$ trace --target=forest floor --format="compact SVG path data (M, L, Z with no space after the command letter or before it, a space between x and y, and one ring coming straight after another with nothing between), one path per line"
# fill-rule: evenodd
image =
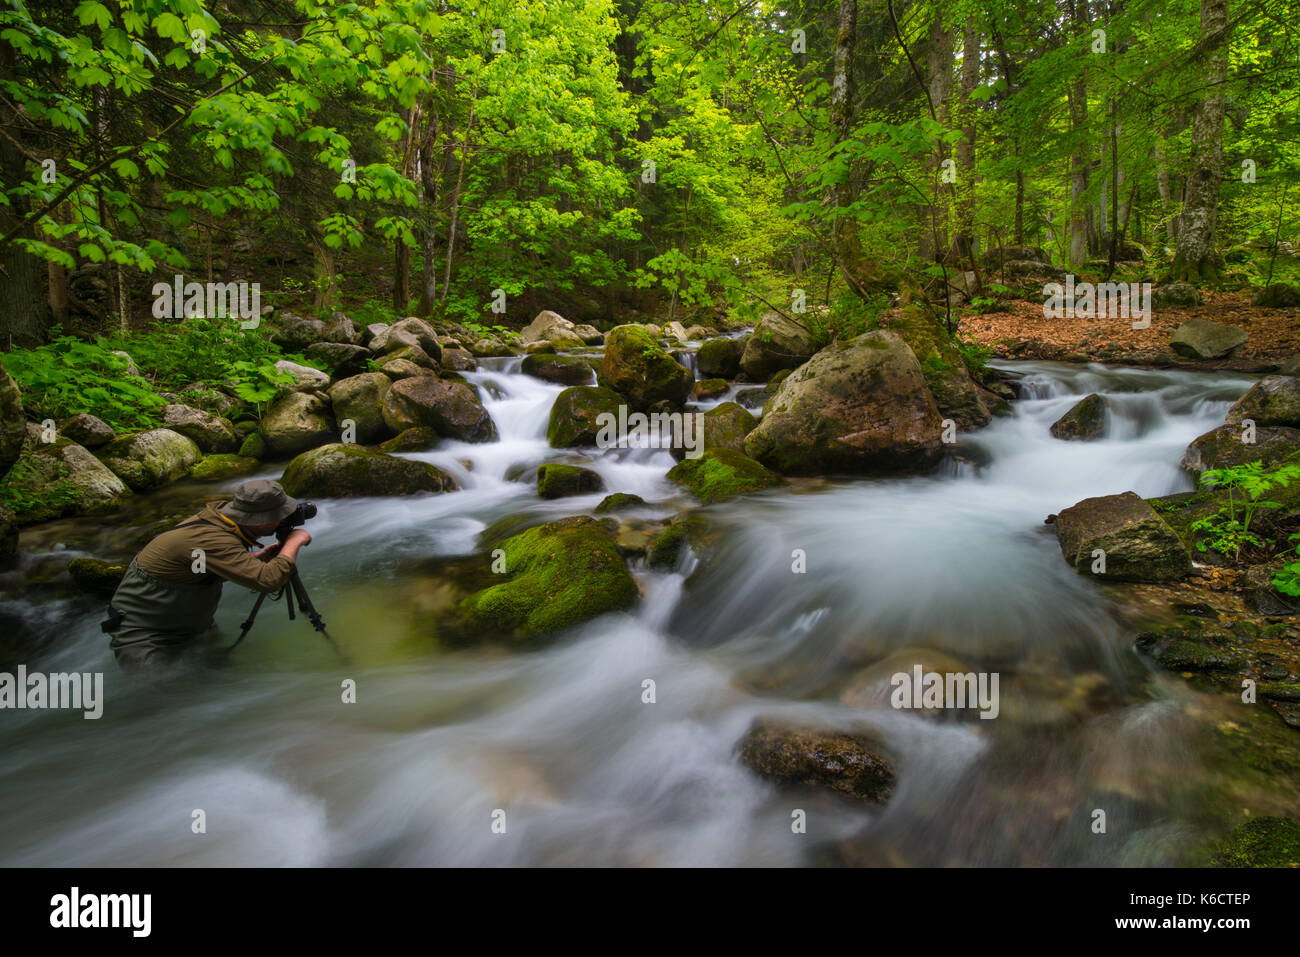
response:
M1150 328L1133 330L1131 320L1100 318L1044 318L1041 302L1011 300L1009 312L965 315L959 324L962 332L986 346L999 358L1050 359L1069 361L1096 361L1126 364L1236 369L1242 371L1270 371L1283 361L1300 352L1300 308L1270 309L1250 306L1250 291L1201 293L1205 303L1196 307L1167 307L1152 311ZM1241 328L1249 335L1246 343L1229 360L1188 360L1172 352L1168 343L1180 324L1195 317Z

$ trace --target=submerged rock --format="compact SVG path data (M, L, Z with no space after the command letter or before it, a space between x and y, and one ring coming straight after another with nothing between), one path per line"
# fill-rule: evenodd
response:
M457 630L469 637L502 637L519 641L542 637L608 612L631 608L640 594L609 529L591 517L577 516L531 528L500 543L507 580L472 594L459 604L461 619Z
M687 400L694 382L694 376L663 349L655 338L641 326L623 325L614 328L606 335L604 356L598 375L599 385L613 390L626 398L628 404L633 410L644 411L657 402L665 400L679 406Z
M394 457L350 444L334 443L303 453L291 461L279 481L290 496L340 497L405 495L426 492L436 493L457 490L459 486L449 474L428 463Z
M669 479L687 488L705 504L723 500L742 494L763 490L781 484L782 480L758 462L733 449L716 448L706 450L697 458L685 458L666 474Z
M1189 553L1177 534L1148 503L1131 491L1120 494L1088 498L1062 511L1056 518L1055 528L1063 555L1077 572L1102 579L1144 582L1169 581L1184 578L1192 567Z
M598 492L604 489L604 482L600 475L592 470L572 465L550 463L539 466L537 473L537 487L539 498L552 499Z
M187 476L191 467L201 459L200 449L192 440L170 429L156 429L120 438L106 446L98 453L99 460L136 492L147 492L161 488Z
M645 499L637 495L628 493L614 493L605 497L594 509L597 514L601 514L646 505Z
M785 785L799 785L828 790L865 802L884 804L892 794L897 779L891 764L883 755L879 742L868 735L790 726L760 719L753 724L737 746L741 762L760 775Z
M1181 324L1175 332L1170 343L1174 352L1184 357L1196 359L1214 359L1226 357L1239 348L1247 341L1247 333L1241 329L1200 318L1195 318Z
M1101 438L1105 433L1107 414L1107 404L1105 398L1094 392L1078 402L1050 427L1050 432L1054 437L1064 440L1090 440Z
M773 469L786 474L885 473L927 469L937 463L941 455L941 417L913 352L895 333L879 330L827 347L785 379L776 395L769 400L760 423L744 441L744 453Z
M67 569L75 585L81 591L103 596L112 596L126 571L126 565L90 558L79 558L68 562Z

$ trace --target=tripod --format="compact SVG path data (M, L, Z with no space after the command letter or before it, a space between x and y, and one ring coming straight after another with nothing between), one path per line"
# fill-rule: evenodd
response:
M291 592L286 602L289 620L295 620L295 599L300 611L307 616L314 629L320 633L339 656L345 665L351 662L328 633L324 621L312 602L296 567L292 571L289 583L273 594L272 600L279 600L287 592ZM227 654L234 651L250 631L261 608L269 593L264 592L259 595L248 617L241 625L241 634L228 650Z

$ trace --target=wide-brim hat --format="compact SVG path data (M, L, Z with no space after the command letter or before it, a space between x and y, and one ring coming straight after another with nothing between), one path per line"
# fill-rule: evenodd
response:
M287 495L278 482L267 480L252 480L241 484L236 490L233 499L220 508L221 513L240 524L252 526L278 524L294 512L299 504L295 499Z

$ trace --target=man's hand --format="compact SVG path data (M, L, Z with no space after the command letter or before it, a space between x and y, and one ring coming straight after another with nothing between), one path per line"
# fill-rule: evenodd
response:
M274 557L279 553L281 546L279 542L275 542L253 553L255 557L262 561L267 561Z
M280 548L280 554L294 561L300 548L304 547L310 543L312 539L310 534L302 529L294 529Z

